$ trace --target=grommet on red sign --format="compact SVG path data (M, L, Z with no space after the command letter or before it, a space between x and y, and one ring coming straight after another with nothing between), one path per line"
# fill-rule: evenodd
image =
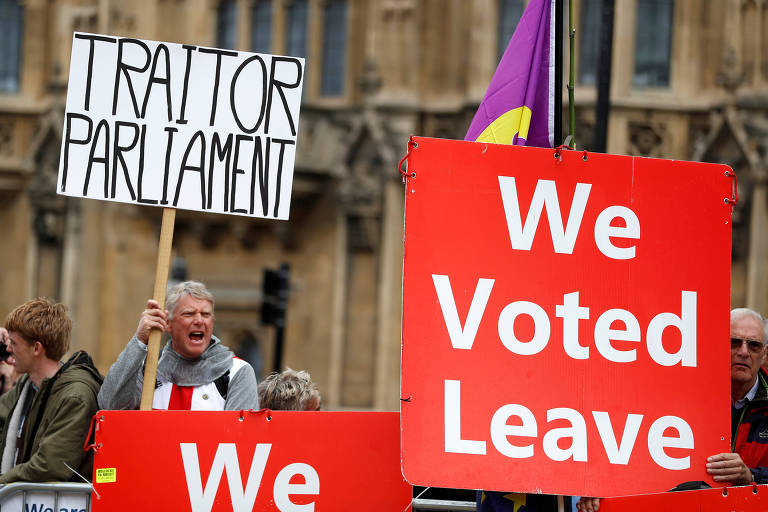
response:
M207 394L203 394L202 397L203 400L207 400L209 399L209 395Z
M416 178L416 173L414 172L403 171L403 164L406 162L412 151L414 149L418 148L418 143L412 138L414 137L410 135L408 145L408 150L406 154L399 162L397 167L402 179L403 183L406 183L407 178Z

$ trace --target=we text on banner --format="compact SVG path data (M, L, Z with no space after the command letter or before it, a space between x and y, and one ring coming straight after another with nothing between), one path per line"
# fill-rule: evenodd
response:
M259 412L103 411L97 413L93 483L96 496L91 503L94 511L157 510L172 510L249 512L253 510L281 512L351 510L357 509L378 512L405 511L411 502L412 489L402 477L399 463L398 414L385 412L305 412L264 410ZM139 433L151 431L155 433L149 437Z

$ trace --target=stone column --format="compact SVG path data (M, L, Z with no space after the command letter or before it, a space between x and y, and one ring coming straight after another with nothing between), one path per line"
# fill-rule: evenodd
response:
M329 351L328 388L323 394L323 399L328 405L328 409L337 409L341 404L343 368L345 324L345 305L347 293L347 228L346 215L343 209L338 209L335 220L335 249L333 257L333 296L330 310L332 318L331 325L331 332L329 342Z
M752 197L752 206L750 222L750 242L748 259L747 282L747 306L760 312L764 315L768 313L768 182L765 163L755 179Z
M399 389L401 328L403 239L403 213L404 209L403 186L400 180L391 179L385 184L382 211L382 230L379 254L378 309L377 315L378 319L375 367L376 374L374 385L374 408L378 410L398 410Z

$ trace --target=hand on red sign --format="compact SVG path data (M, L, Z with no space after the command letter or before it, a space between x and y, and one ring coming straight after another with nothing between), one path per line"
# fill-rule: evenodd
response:
M708 474L713 475L713 479L718 482L727 482L735 484L748 484L753 482L753 476L751 471L742 460L738 453L721 453L716 455L708 457L706 466Z
M599 510L601 498L597 497L581 497L576 505L578 510L581 512L596 512Z
M155 328L163 331L167 331L167 320L168 312L161 309L158 303L151 299L147 301L146 308L142 313L135 335L142 343L147 344L148 342L150 331Z

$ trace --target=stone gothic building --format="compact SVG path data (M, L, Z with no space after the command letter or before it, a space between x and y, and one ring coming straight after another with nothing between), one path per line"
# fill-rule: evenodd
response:
M72 32L81 31L307 57L307 73L300 125L290 222L281 222L179 211L175 225L173 275L205 281L216 296L216 333L263 374L271 370L275 331L260 322L263 270L288 263L292 272L283 364L309 370L319 384L328 408L398 409L399 388L403 191L396 168L410 134L462 139L526 1L520 0L19 0L0 0L0 229L4 242L0 257L0 315L32 296L45 295L67 302L74 320L73 347L89 350L104 373L133 333L144 303L152 291L161 209L55 195ZM734 218L732 302L768 311L768 4L765 0L616 0L608 152L613 153L727 163L739 176L739 199ZM589 150L594 119L600 0L573 0L576 37L576 143Z

